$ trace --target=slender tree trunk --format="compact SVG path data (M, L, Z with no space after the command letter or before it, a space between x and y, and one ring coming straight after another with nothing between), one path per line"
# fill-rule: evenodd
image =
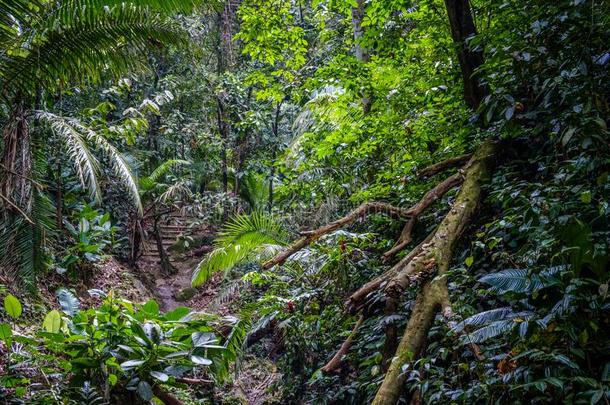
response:
M272 152L272 161L270 171L269 183L268 194L268 212L271 213L273 206L273 195L274 191L273 184L275 176L275 171L276 169L274 163L276 156L276 149L277 148L273 147ZM279 141L279 127L281 115L281 109L283 101L276 106L273 123L272 124L272 131L274 138L274 140Z
M370 61L370 56L367 48L362 43L364 35L364 30L362 26L362 22L365 16L364 0L357 0L357 5L351 8L352 23L354 34L354 53L359 62L366 63ZM362 107L365 115L370 112L372 104L372 96L369 94L364 94L362 98Z
M56 221L57 229L60 230L63 228L63 193L62 170L62 166L61 161L58 156L58 158L56 169Z
M476 70L483 64L483 54L481 50L474 50L470 49L467 42L469 38L477 34L472 15L469 0L445 0L445 3L451 28L451 33L454 41L458 47L458 58L462 74L464 89L464 100L469 107L476 110L480 104L485 94L486 90L475 75Z

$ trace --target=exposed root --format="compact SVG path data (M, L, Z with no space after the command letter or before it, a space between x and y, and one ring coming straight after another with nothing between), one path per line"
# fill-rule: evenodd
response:
M389 204L381 202L369 202L361 205L343 217L317 229L312 231L301 232L302 237L271 259L266 262L262 265L263 269L269 269L276 265L284 263L287 259L300 250L309 245L324 235L332 232L346 225L367 214L375 213L378 214L385 214L394 217L408 217L412 214L411 210L393 206Z
M364 315L361 313L352 331L348 337L343 343L340 348L337 352L325 366L321 368L321 371L326 374L330 374L335 372L341 365L344 357L348 352L351 347L358 332L364 320Z
M418 177L423 178L430 177L434 175L450 168L460 166L470 160L473 154L465 154L455 157L436 163L418 171Z
M441 197L450 190L460 185L463 181L463 174L461 171L444 180L426 193L419 202L409 209L411 216L405 225L398 240L394 246L381 257L385 262L407 246L412 240L411 234L416 221L419 215L437 201Z

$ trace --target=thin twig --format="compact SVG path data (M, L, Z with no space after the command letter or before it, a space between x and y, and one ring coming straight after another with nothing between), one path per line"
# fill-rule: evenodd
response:
M0 192L0 198L1 198L7 203L20 213L24 218L26 221L32 225L35 225L34 221L28 217L28 215L8 198L2 194Z

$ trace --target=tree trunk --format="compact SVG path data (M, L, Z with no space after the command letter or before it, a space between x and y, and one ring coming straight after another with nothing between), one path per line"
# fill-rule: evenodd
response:
M425 274L430 277L434 272L441 276L449 269L454 245L462 231L469 222L480 200L481 194L481 186L489 177L496 146L491 142L486 142L479 147L468 164L463 184L450 211L445 217L435 232L431 240L403 271L397 274L388 284L386 291L391 298L397 299L408 286L414 276ZM395 404L398 399L406 377L402 370L404 365L410 363L418 357L423 348L427 334L437 313L447 294L445 278L436 277L431 281L425 281L418 295L408 323L394 358L391 362L383 382L373 402L377 405Z
M464 100L469 107L475 110L478 108L486 92L485 88L475 76L475 72L483 63L483 54L481 50L471 50L466 41L471 37L477 34L472 15L469 0L445 0L445 3L451 28L452 37L458 48L458 58L461 69L464 87Z
M368 63L370 60L370 56L367 48L362 43L364 35L364 30L362 26L362 22L365 16L364 0L356 0L357 5L351 8L352 23L354 34L354 54L359 61L363 63ZM372 104L372 97L369 93L362 96L362 104L363 112L365 115L370 112Z

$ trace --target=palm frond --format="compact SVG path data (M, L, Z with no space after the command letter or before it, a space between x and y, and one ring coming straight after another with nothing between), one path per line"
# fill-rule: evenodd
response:
M237 215L227 222L215 242L216 247L195 269L192 279L192 285L197 286L203 284L214 274L220 271L228 271L236 265L256 255L260 258L261 253L268 250L268 245L276 245L284 243L287 235L282 226L273 216L259 212L255 212L250 215Z
M82 2L80 6L71 2L54 13L47 10L43 11L44 21L32 27L19 37L20 44L0 61L0 76L6 84L27 93L41 85L48 89L58 88L61 82L76 80L83 82L97 82L106 71L117 75L130 70L144 67L143 59L153 39L158 42L183 43L187 36L172 20L148 7L137 6L145 1L141 0L134 2L122 2L111 7L103 6L101 1ZM96 7L88 7L87 3L95 4ZM163 3L153 0L152 4Z
M491 310L481 312L463 320L464 321L457 323L453 330L460 331L466 326L478 326L494 321L506 319L508 315L512 314L513 312L511 307L504 307L500 308L496 308Z
M80 132L75 129L76 121L70 118L61 117L51 113L38 110L35 114L36 119L48 123L53 131L64 145L68 154L72 161L82 185L90 191L92 199L99 200L101 195L97 178L98 170L98 161L92 154L88 145Z
M508 332L512 330L518 324L512 320L500 320L491 323L488 325L478 329L471 333L462 337L463 342L479 343L483 342L492 338L499 336Z
M183 201L190 200L194 194L191 191L190 186L188 181L178 181L167 187L167 189L158 197L158 201L164 204L168 204L172 202Z
M486 275L479 279L480 282L491 285L490 290L497 292L511 292L522 293L527 291L530 283L528 276L528 271L525 269L507 269L499 272Z
M161 164L156 168L153 171L150 175L141 179L142 182L149 182L153 183L156 182L166 174L173 168L179 166L186 166L191 164L191 162L186 160L176 159L169 159Z
M99 197L100 193L97 178L97 162L90 151L86 141L90 142L97 148L102 150L106 155L115 172L127 189L131 198L139 212L143 212L138 189L137 181L125 159L115 146L110 143L104 136L83 124L75 118L63 117L45 111L38 111L34 113L38 119L48 122L54 130L66 144L84 186L88 187L94 197Z

